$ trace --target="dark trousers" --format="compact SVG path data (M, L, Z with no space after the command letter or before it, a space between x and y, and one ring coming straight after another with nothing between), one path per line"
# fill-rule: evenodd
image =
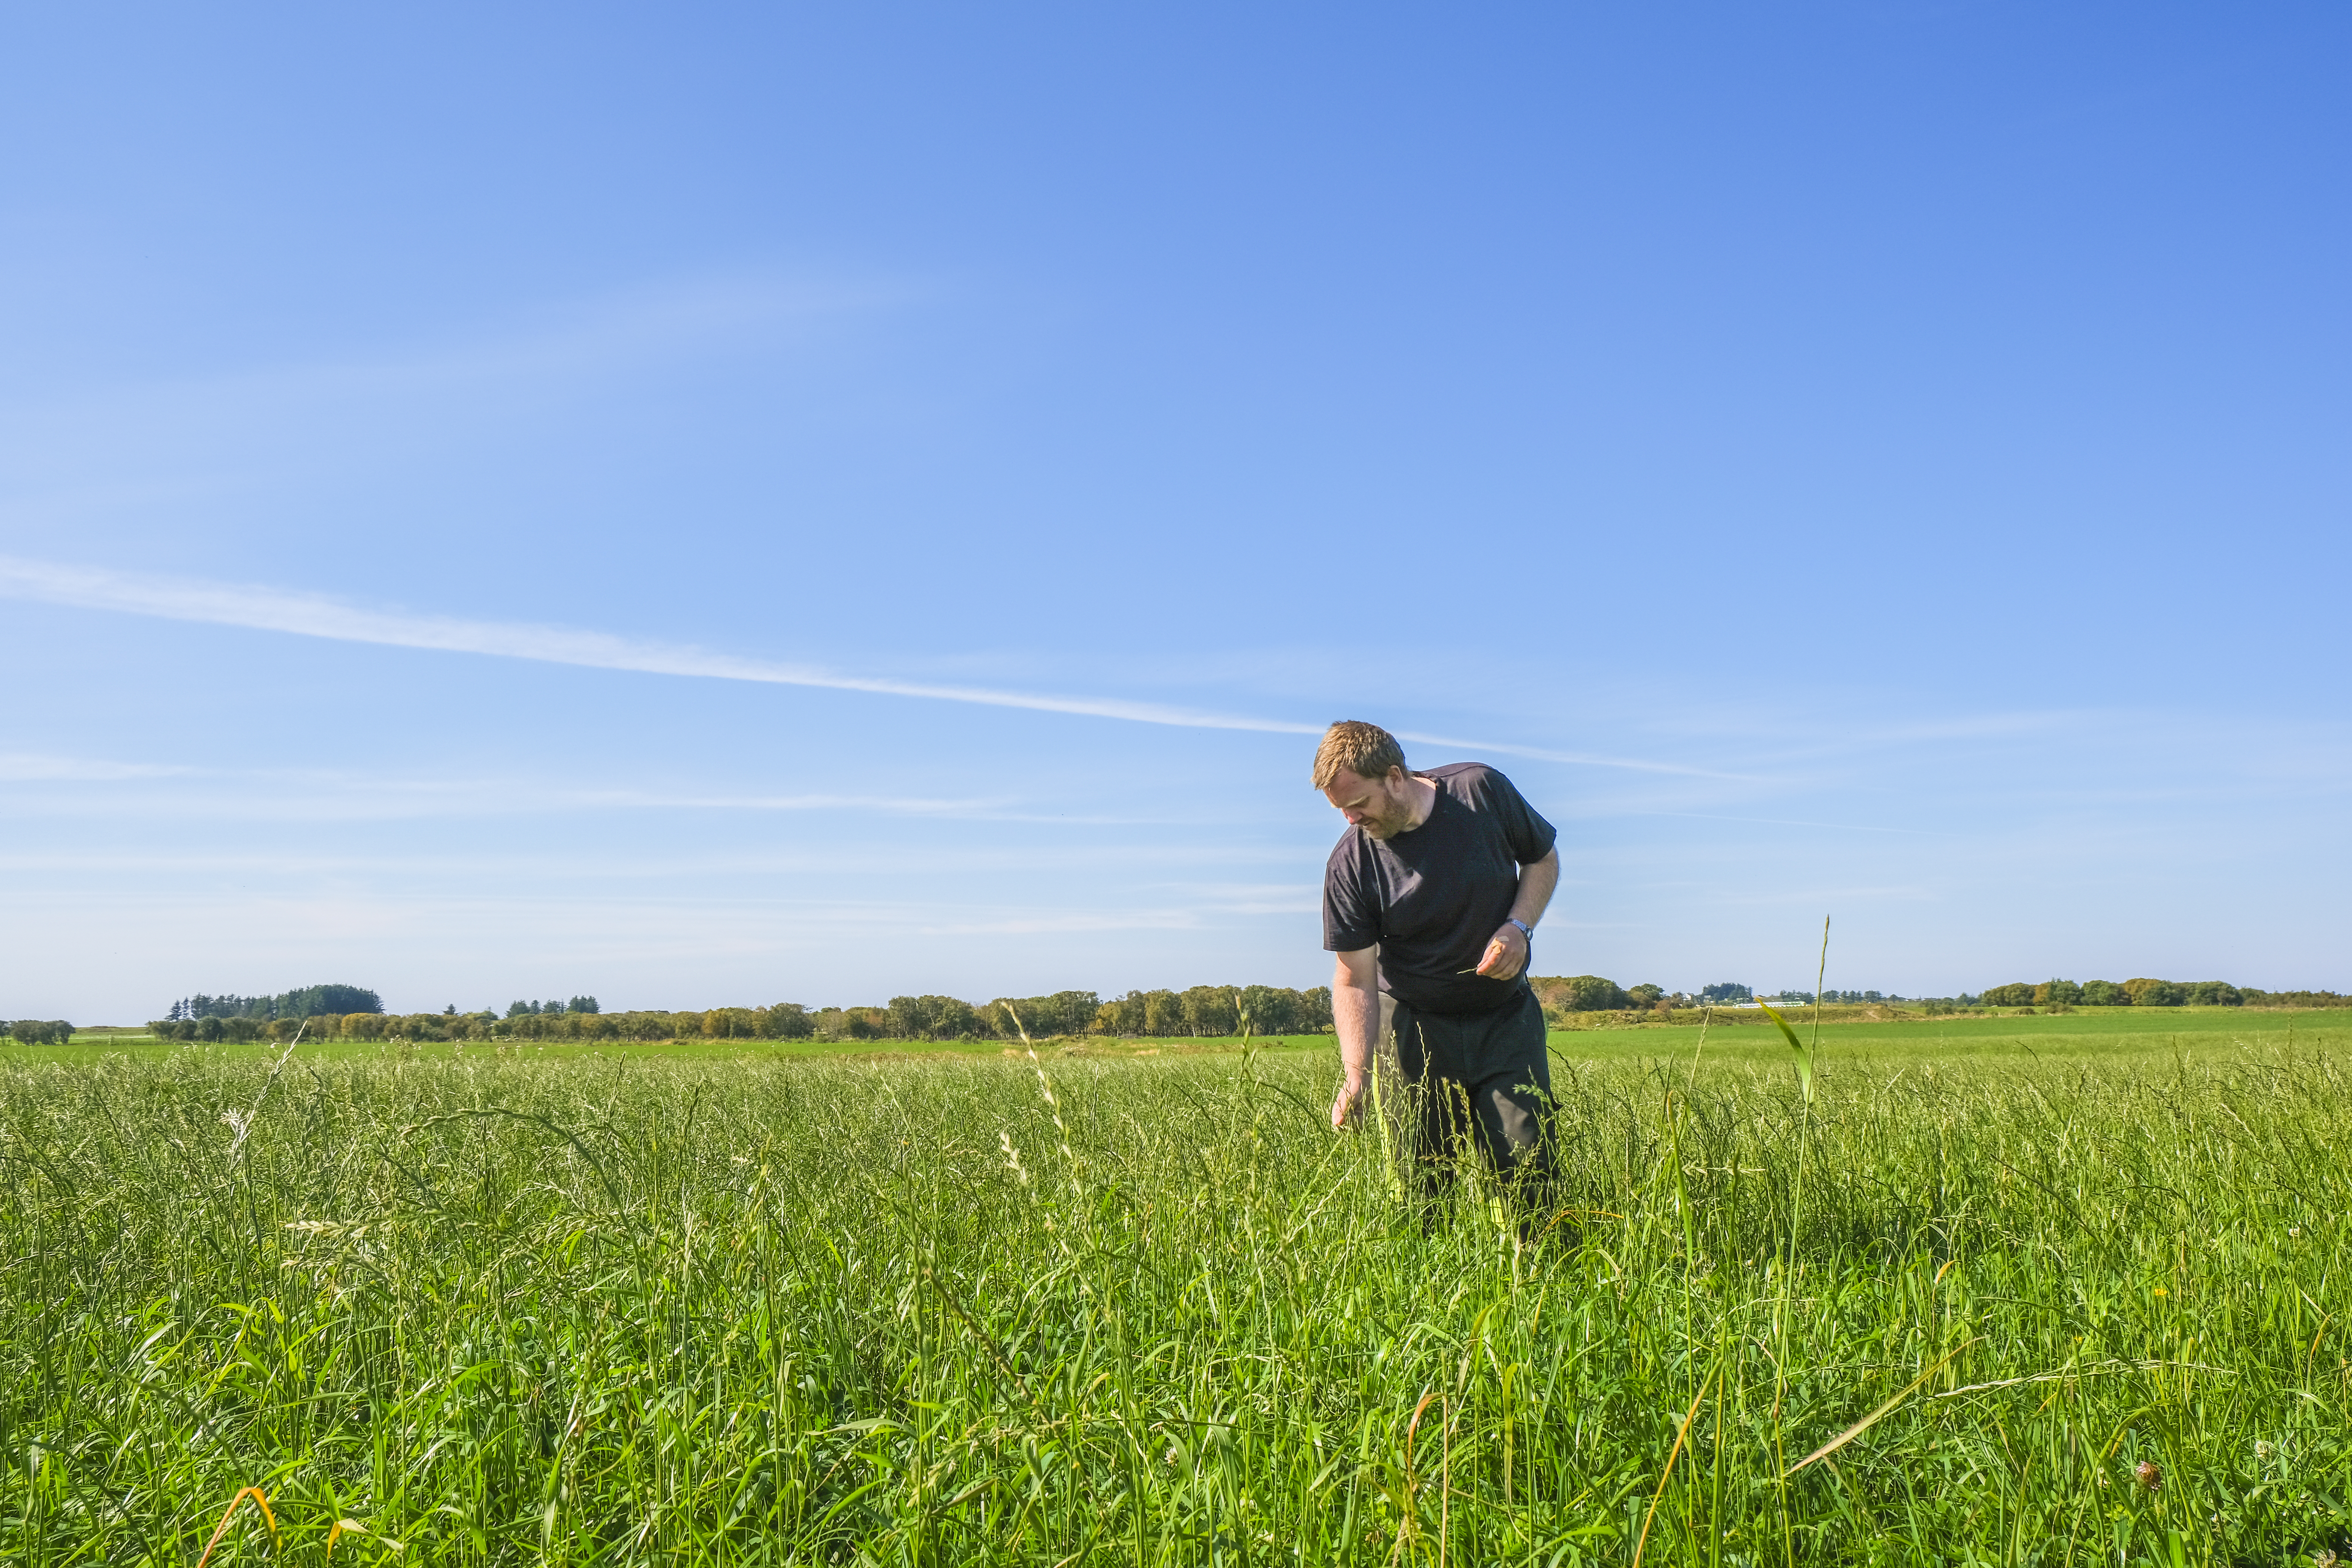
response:
M1517 1001L1486 1014L1450 1015L1419 1011L1399 1001L1393 1015L1399 1064L1414 1107L1408 1124L1415 1163L1422 1173L1425 1224L1433 1221L1436 1205L1462 1157L1473 1146L1525 1207L1549 1206L1553 1163L1550 1092L1546 1033L1540 1003L1523 986Z

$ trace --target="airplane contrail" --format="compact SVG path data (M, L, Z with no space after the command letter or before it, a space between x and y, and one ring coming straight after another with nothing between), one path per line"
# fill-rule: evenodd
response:
M373 610L329 596L268 586L122 573L101 568L0 556L0 597L353 642L628 671L872 693L1190 728L1309 735L1321 733L1323 723L1262 718L1115 698L1082 697L898 679L751 658L701 647L551 626ZM1565 763L1717 778L1738 776L1684 765L1502 743L1470 742L1399 731L1401 740L1526 756Z

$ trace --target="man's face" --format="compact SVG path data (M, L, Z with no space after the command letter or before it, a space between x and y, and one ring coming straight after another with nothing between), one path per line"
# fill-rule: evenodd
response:
M1412 823L1412 804L1403 769L1392 767L1384 779L1368 780L1342 769L1324 793L1331 805L1341 812L1350 825L1360 827L1376 839L1386 839L1408 829Z

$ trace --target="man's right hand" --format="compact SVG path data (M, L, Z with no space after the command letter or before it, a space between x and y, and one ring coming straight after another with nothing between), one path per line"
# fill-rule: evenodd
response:
M1344 1130L1356 1120L1376 1047L1381 1014L1381 1000L1377 986L1377 946L1339 952L1334 973L1332 996L1333 1020L1344 1079L1331 1109L1334 1131Z

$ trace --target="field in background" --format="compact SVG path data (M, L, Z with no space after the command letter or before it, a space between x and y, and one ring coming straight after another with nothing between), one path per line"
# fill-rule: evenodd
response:
M2352 1545L2352 1364L2344 1356L2352 1016L2170 1009L2161 1020L2074 1015L1827 1026L1810 1111L1777 1035L1734 1029L1656 1027L1554 1035L1567 1173L1532 1240L1472 1189L1424 1236L1378 1135L1328 1132L1329 1037L1244 1056L1230 1041L1046 1047L1044 1071L985 1047L333 1045L300 1052L272 1083L276 1047L146 1045L1 1048L0 1558L192 1563L240 1487L268 1494L283 1555L247 1502L213 1563L381 1562L1461 1563L2289 1563ZM1793 1466L1874 1414L1878 1419L1815 1464Z
M1975 1013L1936 1017L1869 1016L1887 1008L1825 1007L1821 1038L1825 1058L1896 1063L1916 1058L2170 1058L2258 1044L2292 1052L2297 1042L2340 1038L2352 1029L2352 1011L2242 1008L2084 1009L2066 1014ZM455 1044L336 1040L298 1046L297 1060L381 1061L592 1060L610 1057L762 1060L773 1058L883 1060L940 1057L998 1058L1023 1052L999 1039L950 1041L691 1039L645 1043L605 1041L473 1041ZM1680 1012L1675 1023L1621 1024L1609 1015L1593 1015L1591 1026L1550 1031L1555 1061L1617 1062L1689 1056L1699 1049L1703 1026L1696 1013ZM20 1046L0 1036L0 1060L96 1063L120 1054L144 1060L194 1051L220 1060L275 1061L286 1047L274 1041L195 1046L159 1040L139 1029L79 1030L70 1047ZM1260 1038L1063 1037L1042 1044L1046 1055L1123 1058L1244 1052L1323 1053L1337 1066L1335 1037L1320 1033ZM1779 1063L1788 1049L1760 1009L1720 1009L1706 1026L1705 1060ZM1811 1034L1810 1007L1783 1013Z

